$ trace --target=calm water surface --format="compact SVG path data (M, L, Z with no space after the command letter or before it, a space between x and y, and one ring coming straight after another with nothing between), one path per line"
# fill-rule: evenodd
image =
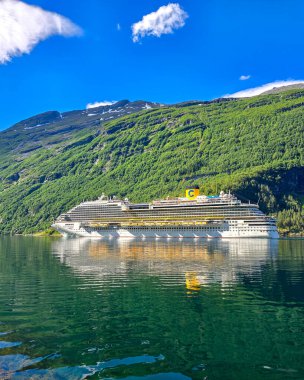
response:
M0 379L105 379L184 380L299 379L304 380L304 240L159 241L104 241L81 239L51 239L24 237L0 238Z

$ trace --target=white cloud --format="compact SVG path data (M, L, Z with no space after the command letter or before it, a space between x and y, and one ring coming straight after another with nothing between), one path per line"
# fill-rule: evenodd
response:
M41 41L53 35L72 36L81 34L81 30L78 26L74 24L68 19L56 13L46 11L39 7L27 4L18 0L0 0L0 64L10 61L15 56L19 56L23 54L28 53Z
M243 81L248 80L251 78L251 75L241 75L239 79L239 80Z
M116 26L117 27L117 31L121 31L121 26L118 22Z
M116 103L116 101L101 101L103 102L99 102L89 103L87 104L86 109L89 109L98 107L111 105Z
M287 80L283 81L277 81L265 84L261 86L255 88L251 88L246 90L241 91L231 94L226 95L223 97L230 98L239 98L256 96L266 91L272 90L274 88L296 84L304 84L304 80Z
M173 33L174 29L182 28L185 24L185 20L189 15L181 8L179 4L175 3L170 3L166 6L161 6L158 10L147 15L143 16L142 20L132 25L133 42L138 42L142 38L149 35L159 37L163 34L168 34Z

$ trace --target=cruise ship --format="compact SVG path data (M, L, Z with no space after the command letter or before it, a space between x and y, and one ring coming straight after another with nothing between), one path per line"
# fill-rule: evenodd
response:
M246 238L279 238L276 224L274 219L265 215L256 204L242 202L232 194L222 192L216 196L199 195L199 187L195 186L186 189L186 197L170 198L152 201L151 203L132 203L127 199L121 200L103 195L97 200L84 202L76 206L66 213L59 216L52 226L64 235L76 235L85 237L112 238L126 237L135 238Z

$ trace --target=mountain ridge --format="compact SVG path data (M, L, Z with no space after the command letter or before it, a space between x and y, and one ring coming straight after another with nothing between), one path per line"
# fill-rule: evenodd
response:
M86 109L69 111L61 113L58 111L47 111L23 120L0 132L1 139L0 144L0 156L2 151L7 152L14 149L20 153L25 153L50 145L54 145L62 142L62 139L68 140L73 134L83 130L93 128L100 125L100 122L106 122L110 120L149 108L157 108L161 106L160 104L138 100L132 102L128 100L122 100L110 105ZM26 146L28 141L31 146Z
M277 94L291 90L300 90L304 89L304 81L303 83L299 83L290 85L275 87L275 86L270 90L264 91L266 92L261 93L261 95L268 95Z

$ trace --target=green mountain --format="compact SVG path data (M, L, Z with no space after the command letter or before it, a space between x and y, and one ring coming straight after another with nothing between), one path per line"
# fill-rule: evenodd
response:
M162 106L152 103L140 102L140 110L130 108L122 115L115 111L105 121L99 113L94 123L86 111L73 111L70 115L81 120L78 124L55 112L47 113L22 122L0 134L0 232L5 233L29 233L47 228L58 215L85 199L95 199L102 193L128 198L134 201L147 201L158 197L183 194L186 185L197 183L205 193L217 193L221 190L230 190L242 197L258 202L264 211L277 215L280 227L296 232L304 229L302 205L304 198L304 90L297 90L245 99L220 99L210 102L190 102L167 106Z

